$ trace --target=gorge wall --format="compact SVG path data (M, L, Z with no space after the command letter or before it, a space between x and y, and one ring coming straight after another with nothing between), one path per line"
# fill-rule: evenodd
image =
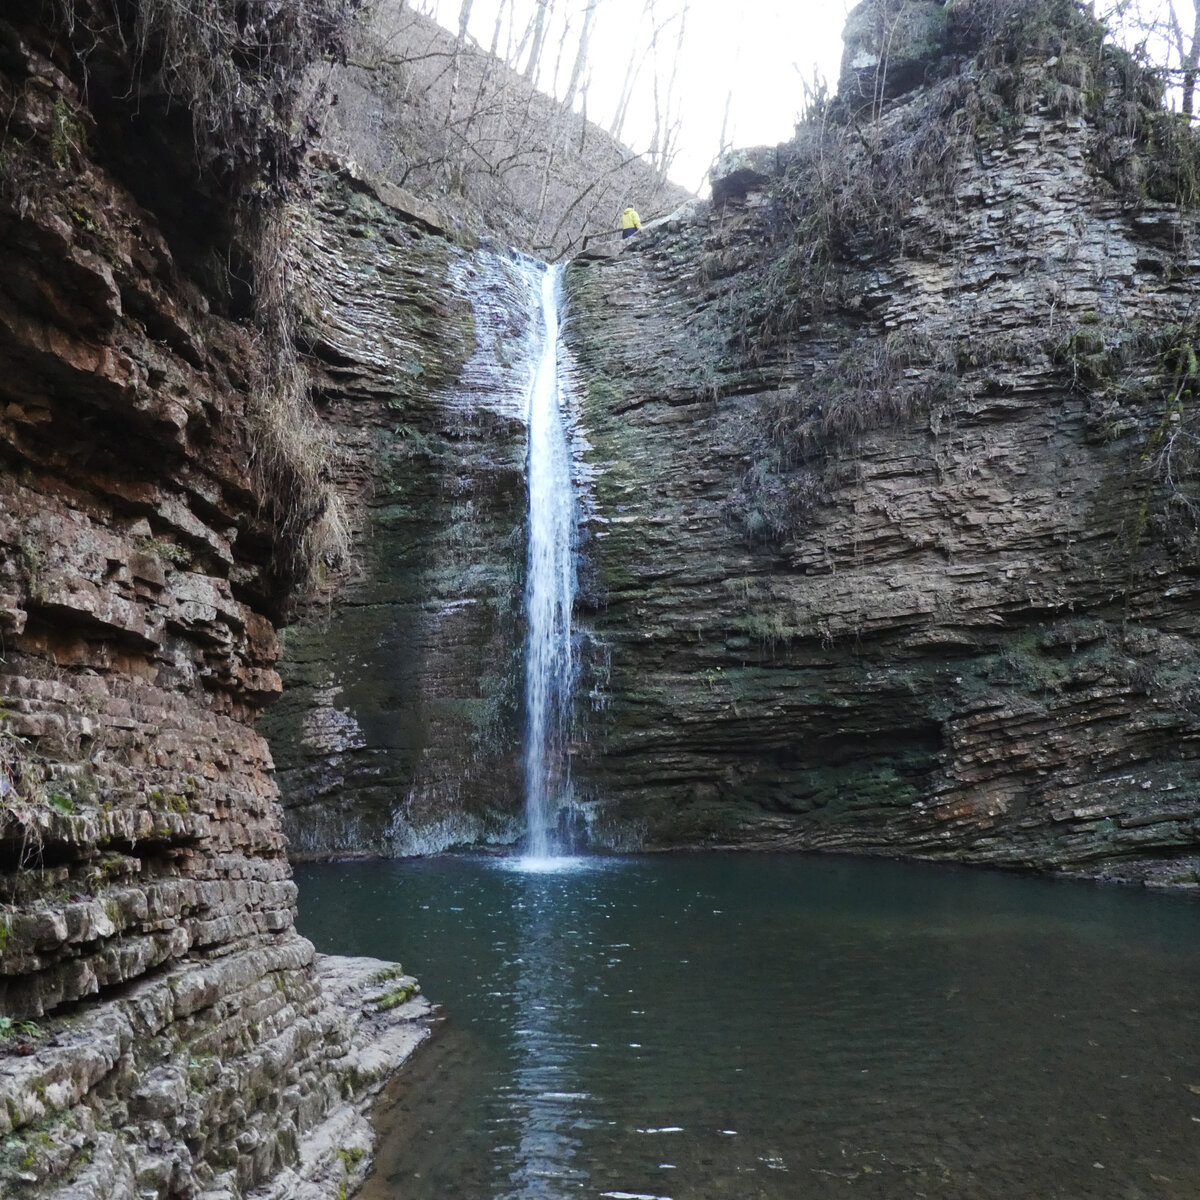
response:
M863 10L837 107L788 146L727 162L710 207L694 220L646 234L625 254L576 259L569 272L569 341L580 366L596 508L588 547L598 586L591 621L611 660L606 705L577 754L575 783L656 846L729 845L840 850L993 863L1193 887L1199 881L1196 492L1192 473L1196 214L1177 202L1179 180L1148 150L1171 132L1124 55L1102 46L1097 28L1064 5L981 29L930 4L892 49L898 97L879 107L881 50ZM875 98L876 110L850 119L856 93Z
M6 1197L209 1197L342 1195L363 1171L372 1134L362 1111L371 1091L426 1034L424 1003L395 963L319 958L294 928L295 902L268 746L252 722L279 689L276 632L303 539L321 524L292 489L286 505L274 503L263 481L296 482L299 462L260 463L285 434L303 440L302 409L288 411L271 339L238 296L245 244L228 219L240 152L259 163L242 181L255 196L285 186L283 166L272 173L263 143L229 144L206 166L177 97L158 95L149 57L141 61L144 92L133 96L133 64L108 7L76 5L72 30L32 3L6 7L0 26L0 243L5 247L0 297L0 1191ZM242 37L276 81L285 69L254 37L277 33L267 19ZM253 78L240 91L256 104Z
M531 306L526 266L434 196L415 197L326 152L300 165L309 118L273 89L308 67L270 27L283 14L330 47L335 4L268 5L232 32L245 107L192 110L152 66L165 38L123 36L139 6L77 2L73 26L22 0L0 18L0 242L0 1048L0 1186L6 1196L337 1197L365 1167L364 1096L425 1033L415 983L392 964L318 958L296 931L288 854L404 853L518 840L525 519L523 404ZM572 771L598 846L816 848L988 862L1194 888L1199 864L1197 801L1195 386L1195 155L1135 70L1070 5L1010 26L929 2L884 62L870 9L860 12L842 103L784 147L730 159L712 199L569 265L562 367L572 386L581 495L580 700ZM316 594L279 641L307 563Z
M570 263L562 366L579 416L576 471L583 511L578 612L581 683L573 768L576 796L590 806L597 846L809 848L984 862L1183 887L1198 883L1195 422L1194 141L1164 112L1154 84L1070 4L929 4L897 28L866 4L851 17L840 99L781 148L731 155L715 178L712 203L688 206L627 243L596 248ZM330 620L338 652L317 624L291 632L286 699L271 718L293 843L301 853L410 852L517 839L524 441L509 389L520 367L496 340L519 343L522 306L509 283L489 284L513 329L483 334L467 374L405 402L345 333L323 339L390 411L369 418L375 513L364 572ZM390 284L375 296L376 255L366 237L346 248L357 289L326 312L389 312ZM456 305L469 301L461 267L446 265Z

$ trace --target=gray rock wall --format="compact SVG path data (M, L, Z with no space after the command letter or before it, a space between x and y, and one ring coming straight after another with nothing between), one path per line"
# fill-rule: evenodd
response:
M999 135L946 162L947 192L913 196L883 244L843 245L823 304L808 306L753 353L754 294L785 249L779 202L797 146L780 154L774 180L760 173L698 219L643 234L616 256L577 259L569 271L570 345L581 366L597 508L590 530L590 564L599 583L594 628L610 651L607 703L577 755L575 781L620 823L639 825L649 846L728 845L839 850L996 863L1196 887L1200 839L1197 693L1197 553L1189 492L1159 470L1180 378L1176 368L1194 316L1195 215L1115 191L1096 167L1101 130L1084 112L1062 113L1034 78L1027 110ZM922 93L883 116L900 130ZM799 211L821 199L792 193Z
M301 333L322 414L337 450L331 463L354 530L354 559L330 607L318 605L284 633L283 697L262 723L275 751L291 853L299 858L364 853L413 854L464 844L515 840L521 833L520 734L524 552L528 297L514 258L493 248L463 247L384 200L390 194L343 177L326 179L317 205L296 218L308 222L304 290L311 299Z

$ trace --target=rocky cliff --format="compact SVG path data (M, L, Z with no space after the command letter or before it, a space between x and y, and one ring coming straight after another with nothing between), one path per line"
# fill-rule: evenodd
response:
M575 781L654 846L730 845L853 851L1002 864L1194 887L1200 879L1200 799L1194 386L1196 382L1194 142L1162 113L1148 81L1072 6L928 5L891 49L895 77L885 83L874 7L857 11L840 101L786 146L728 161L709 209L644 235L621 254L577 259L568 273L571 348L580 364L596 513L589 524L595 630L610 650L607 702L577 754Z
M249 67L223 117L243 136L214 146L194 138L178 93L188 54L173 59L175 82L152 70L160 28L142 28L137 73L119 23L125 11L76 4L70 26L29 5L8 6L0 23L0 237L6 262L0 285L0 1109L0 1191L7 1197L141 1197L340 1196L362 1170L370 1136L360 1102L424 1035L423 1004L396 965L318 958L293 927L295 906L269 749L252 722L280 688L275 627L304 545L331 493L303 489L303 462L288 456L306 437L301 396L288 394L269 321L251 317L248 274L266 264L271 198L287 189L289 133L247 117L287 73L274 10L229 33Z
M284 832L297 853L406 852L518 838L526 365L532 351L529 265L449 223L425 202L325 157L297 190L308 117L288 91L317 45L335 45L336 4L208 6L206 22L177 5L74 4L67 22L28 0L0 19L0 241L0 948L0 1178L5 1196L338 1196L363 1168L362 1098L424 1033L413 981L388 964L320 959L296 932ZM1196 560L1195 142L1160 110L1154 88L1072 7L925 3L906 32L859 11L842 100L785 147L730 160L712 201L569 267L566 343L578 412L577 473L585 496L579 612L587 700L573 753L576 789L599 809L598 843L816 848L988 862L1193 887L1198 883ZM281 701L278 627L307 568L321 600L287 636ZM269 732L288 810L280 813Z
M1165 112L1154 83L1071 4L928 3L896 22L871 3L852 14L839 98L782 147L730 156L714 183L712 204L688 207L627 243L583 254L568 267L564 360L579 418L581 696L573 755L576 794L592 806L597 845L800 847L946 858L1186 886L1196 884L1195 463L1194 139ZM315 231L316 259L344 268L316 282L307 335L338 444L352 448L342 486L363 498L356 576L331 614L290 632L285 699L269 719L296 853L413 852L518 838L524 434L519 414L529 301L514 262L430 236L398 233L396 204L361 187L326 203L357 208L350 238ZM397 263L400 244L422 264L418 280Z
M531 299L519 258L493 248L459 245L438 232L435 212L415 220L409 198L385 185L366 186L344 171L323 187L313 205L292 213L313 251L302 271L306 303L300 334L323 419L332 434L336 480L353 516L353 565L329 607L318 605L285 633L284 694L262 723L275 749L291 852L299 857L378 852L405 854L519 836L521 605L524 535L525 397Z

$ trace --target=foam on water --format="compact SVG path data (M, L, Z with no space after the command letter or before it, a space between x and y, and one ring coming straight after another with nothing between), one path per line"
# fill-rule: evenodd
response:
M525 855L509 857L497 860L501 869L530 875L564 874L593 869L603 860L578 856Z

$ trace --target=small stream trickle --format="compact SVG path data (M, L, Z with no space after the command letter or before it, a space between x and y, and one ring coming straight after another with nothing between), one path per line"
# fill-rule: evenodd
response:
M534 359L527 409L529 440L527 467L529 502L525 607L527 622L524 761L528 856L537 863L563 851L555 830L560 809L569 804L570 784L567 749L571 694L575 671L571 618L575 587L573 549L576 538L576 507L571 476L571 462L560 392L558 341L561 267L521 262L534 295L540 297L541 341Z

